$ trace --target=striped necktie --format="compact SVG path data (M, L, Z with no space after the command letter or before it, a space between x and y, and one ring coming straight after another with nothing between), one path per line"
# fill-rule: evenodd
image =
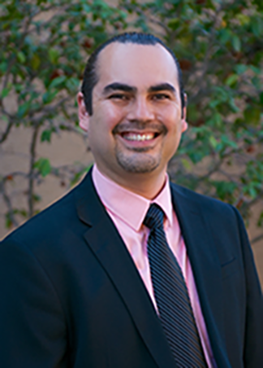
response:
M152 204L149 209L144 220L144 225L150 229L148 240L147 248L154 294L158 309L161 323L176 362L178 367L183 368L200 368L207 367L200 341L187 289L181 269L176 259L169 248L166 238L163 226L164 214L161 208L157 204Z

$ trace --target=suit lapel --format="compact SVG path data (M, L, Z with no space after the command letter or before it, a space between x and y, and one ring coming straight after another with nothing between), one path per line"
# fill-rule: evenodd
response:
M88 228L84 235L86 242L93 252L106 272L118 291L121 299L128 310L141 336L157 364L161 368L176 367L172 354L164 336L160 323L147 291L128 251L119 234L98 197L93 185L90 172L77 189L77 208L80 219L88 225Z
M177 215L180 226L187 250L193 272L203 314L206 324L207 330L213 353L217 363L221 367L228 367L229 365L226 355L226 348L222 338L223 334L223 312L222 299L223 297L221 275L221 267L214 242L215 242L210 230L209 223L214 220L202 208L202 204L192 199L186 194L184 189L172 184L172 195L174 208Z

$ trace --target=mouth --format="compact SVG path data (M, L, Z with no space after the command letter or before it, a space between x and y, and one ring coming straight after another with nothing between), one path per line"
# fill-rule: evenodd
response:
M113 133L117 139L117 136L127 149L132 150L148 151L154 148L156 144L160 141L160 137L165 136L167 132L167 128L162 124L137 123L133 122L133 124L122 124L118 125L113 129Z
M156 138L159 134L160 133L147 132L149 133L142 133L128 132L125 132L121 133L122 138L128 141L140 142L149 141L150 141Z

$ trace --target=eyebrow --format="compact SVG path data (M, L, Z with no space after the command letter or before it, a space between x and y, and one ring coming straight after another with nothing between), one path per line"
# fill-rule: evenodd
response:
M107 93L113 91L120 90L118 91L131 92L136 92L137 90L137 88L132 86L130 86L126 84L116 82L111 84L110 84L105 87L103 91L105 93Z
M135 93L137 90L137 88L129 85L117 82L115 82L106 86L103 91L105 94L109 92L119 90L117 91L122 91L126 92ZM171 84L167 83L160 83L160 84L153 86L151 86L148 90L148 92L150 92L169 91L175 93L175 89Z
M149 92L153 92L166 91L164 90L169 91L175 93L175 89L171 84L167 83L162 83L157 85L156 85L149 88L148 90Z

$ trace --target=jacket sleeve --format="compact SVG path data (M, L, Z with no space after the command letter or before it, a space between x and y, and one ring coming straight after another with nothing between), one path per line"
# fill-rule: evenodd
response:
M19 368L23 367L32 368L61 368L66 366L66 340L65 321L63 311L55 290L50 279L40 263L27 247L12 239L12 235L0 244L0 351L0 368Z
M263 298L260 284L255 267L253 255L242 219L238 211L234 208L237 218L242 249L246 283L246 319L245 336L244 353L243 357L244 361L244 367L249 368L258 368L263 366Z

